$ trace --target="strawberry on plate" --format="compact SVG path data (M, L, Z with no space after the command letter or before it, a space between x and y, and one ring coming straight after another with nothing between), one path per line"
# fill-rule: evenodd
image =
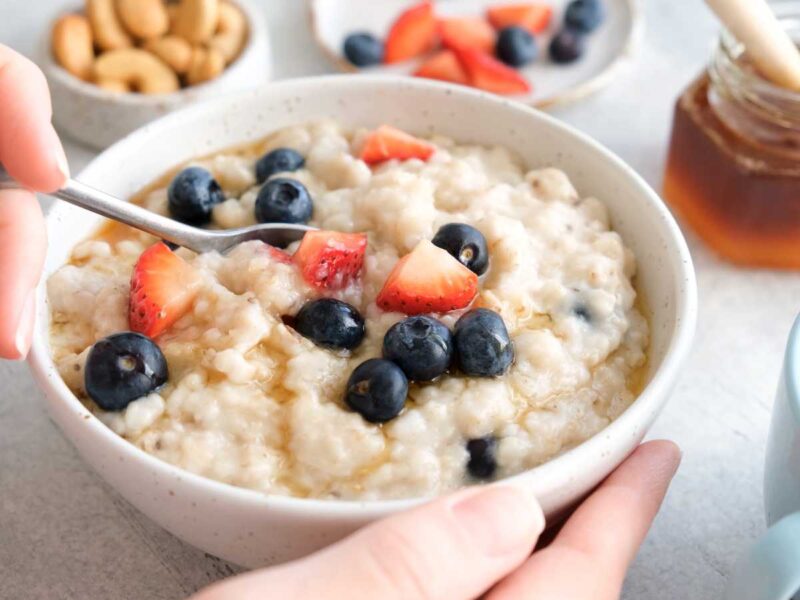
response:
M491 25L498 30L511 26L519 26L527 29L534 34L542 32L548 27L552 17L553 11L552 7L546 4L530 3L520 3L507 5L495 6L487 8L487 18Z
M424 1L406 10L399 16L390 29L385 45L384 62L388 64L400 62L416 57L433 49L437 41L437 23L433 9L433 3L429 1Z
M490 55L475 49L468 48L455 51L469 78L470 84L475 87L502 95L528 94L532 88L528 81L514 69L504 64Z
M496 39L496 33L490 24L481 17L459 17L457 18L448 18L440 20L440 32L443 46L451 49L468 48L475 48L490 54L494 51Z
M360 233L345 233L333 231L317 230L305 233L300 245L293 257L294 262L298 265L306 282L319 289L337 290L342 289L359 276L363 267L368 235Z
M416 158L426 161L435 151L435 146L427 142L388 125L383 125L368 134L361 151L360 158L368 164L375 164L392 159L405 160Z
M466 73L463 68L456 55L452 50L442 50L429 59L418 69L414 72L414 76L467 85L468 79Z
M173 252L162 241L148 248L139 258L132 273L129 307L129 325L131 330L154 338L167 329L190 310L201 282L200 274L189 264Z
M377 306L386 311L399 312L409 315L447 312L468 306L477 295L478 277L446 251L434 245L427 240L423 240L408 254L399 260L391 272L376 300Z

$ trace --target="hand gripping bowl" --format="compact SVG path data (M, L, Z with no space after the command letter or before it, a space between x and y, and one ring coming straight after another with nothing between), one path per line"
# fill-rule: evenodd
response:
M531 165L552 166L565 170L581 193L595 195L608 205L614 226L638 258L637 286L650 308L651 341L646 387L636 401L612 424L581 445L536 468L515 477L534 489L547 515L552 518L575 503L616 467L638 444L666 402L681 363L690 347L696 316L696 286L691 259L681 232L660 199L630 167L587 137L535 110L488 94L437 83L384 77L339 76L293 80L196 106L147 125L102 153L76 178L125 199L172 167L190 158L258 139L278 128L327 115L352 125L373 126L386 122L416 134L439 133L461 141L506 145ZM420 500L354 502L269 496L202 478L154 458L122 439L95 418L64 385L51 359L48 344L49 315L43 286L39 287L38 320L30 363L53 418L83 456L120 494L156 522L190 544L238 564L254 567L302 556L345 535L368 522L414 505ZM65 204L57 204L48 216L50 246L44 280L68 259L72 247L99 226L100 218Z

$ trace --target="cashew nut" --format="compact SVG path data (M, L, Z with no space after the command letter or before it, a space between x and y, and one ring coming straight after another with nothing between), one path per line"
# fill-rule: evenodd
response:
M116 93L126 93L130 91L129 85L123 81L114 79L100 79L95 81L96 85L104 90Z
M205 49L201 47L194 47L190 65L186 77L187 84L193 85L214 79L221 74L225 66L225 61L222 55L217 51L213 49Z
M179 75L185 74L188 70L192 59L193 50L190 44L183 38L173 35L168 35L162 38L154 39L148 41L143 45L144 49L154 54L173 69Z
M84 80L89 78L94 60L93 39L91 28L87 19L81 15L69 14L58 19L53 28L52 35L52 51L57 62L70 73Z
M112 50L129 47L133 45L132 39L124 29L117 16L113 0L86 0L86 11L94 33L96 45L103 50Z
M217 27L219 14L219 0L181 0L175 24L174 33L183 37L194 44L202 43L209 40Z
M94 64L94 77L96 81L111 79L122 81L141 93L150 94L170 93L179 90L180 84L174 71L166 64L154 55L145 50L134 48L125 48L107 52L98 57Z
M129 32L138 38L147 39L159 37L165 34L169 27L169 19L163 0L116 0L116 9L119 19Z
M208 45L221 53L225 59L226 63L232 62L238 55L245 42L247 35L247 23L244 15L241 10L229 2L221 2L219 8L219 20L217 31L210 41Z

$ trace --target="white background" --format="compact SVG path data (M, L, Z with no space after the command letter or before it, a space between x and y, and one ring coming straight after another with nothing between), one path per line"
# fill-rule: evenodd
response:
M719 261L689 236L698 271L701 302L696 344L669 405L652 434L673 438L682 446L685 459L651 533L627 580L625 599L710 599L719 597L726 577L739 553L764 530L761 491L763 456L773 393L778 376L784 342L800 301L799 275L738 270ZM234 571L231 566L188 547L138 513L88 469L46 416L38 394L24 364L0 364L0 599L176 599ZM708 58L716 26L700 0L641 0L647 17L646 33L633 63L604 93L554 114L589 133L623 157L659 189L674 97L701 69ZM276 78L326 73L330 67L314 46L307 29L305 3L300 0L262 0L273 37ZM0 41L30 55L57 4L54 0L0 0ZM89 150L67 142L70 164L76 173L93 155Z

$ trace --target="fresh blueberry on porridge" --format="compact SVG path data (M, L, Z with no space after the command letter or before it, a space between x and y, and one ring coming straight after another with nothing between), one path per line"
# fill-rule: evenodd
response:
M505 148L463 144L441 136L419 137L390 126L356 130L326 119L281 129L256 144L195 160L150 186L132 200L155 212L214 228L236 228L263 222L307 223L317 228L284 249L249 241L225 253L197 254L113 223L73 249L71 260L48 279L52 353L66 384L108 427L149 454L199 475L266 493L329 499L384 499L436 495L470 483L506 477L541 464L600 432L635 400L646 361L649 330L633 285L636 261L612 227L603 200L579 194L564 173L548 165L529 165Z

